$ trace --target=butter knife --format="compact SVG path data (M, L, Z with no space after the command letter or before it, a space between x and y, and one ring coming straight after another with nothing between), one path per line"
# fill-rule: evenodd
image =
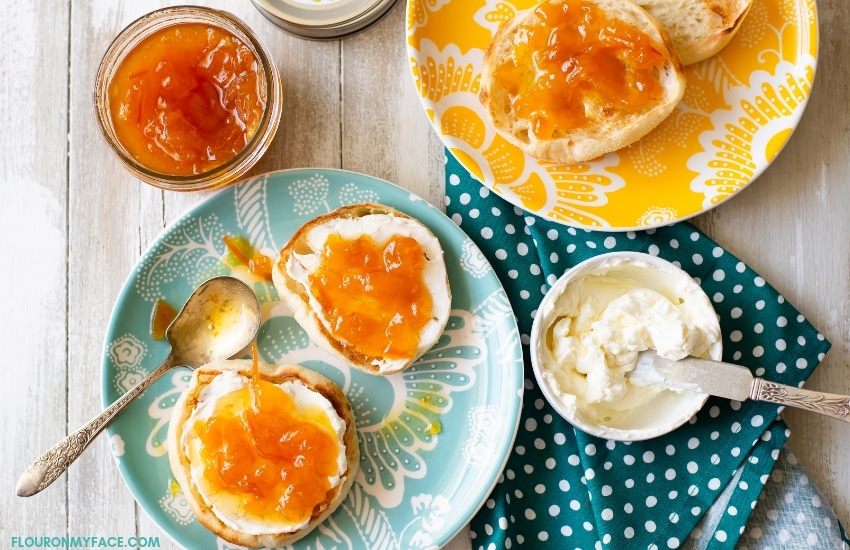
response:
M835 418L850 423L850 396L826 393L789 386L755 377L749 369L739 365L693 357L689 357L679 360L665 359L650 349L639 353L635 368L625 376L634 381L663 386L675 389L718 396L739 401L750 399L775 403L807 410Z

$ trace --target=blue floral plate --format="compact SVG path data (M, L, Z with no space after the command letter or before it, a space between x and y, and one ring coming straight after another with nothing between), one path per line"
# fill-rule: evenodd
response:
M504 466L517 430L523 390L523 366L519 332L503 287L475 244L440 211L408 191L369 176L337 170L301 169L264 174L230 187L205 200L164 231L142 257L124 285L113 311L105 345L102 381L103 405L111 403L162 361L168 353L168 344L150 337L150 317L155 302L160 298L179 308L203 279L228 273L250 282L263 307L263 322L258 337L258 348L265 361L297 363L314 369L336 382L345 392L355 411L361 455L360 470L349 496L330 518L293 547L297 548L406 549L439 547L449 541L484 503ZM394 376L378 377L354 371L318 349L278 300L273 286L228 261L224 235L245 237L255 247L274 257L300 225L341 205L367 201L389 205L420 220L437 236L443 246L453 298L450 320L439 342L410 368ZM188 369L177 369L160 380L131 405L109 428L111 446L123 477L141 506L168 535L186 548L233 548L214 536L197 521L171 473L165 442L172 407L191 376Z

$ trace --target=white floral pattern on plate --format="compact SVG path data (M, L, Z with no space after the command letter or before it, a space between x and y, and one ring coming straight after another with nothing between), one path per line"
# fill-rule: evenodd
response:
M535 0L407 0L407 46L413 78L425 112L448 149L472 176L519 208L567 225L592 229L627 230L661 226L699 214L732 197L761 174L785 144L802 116L813 82L818 44L816 0L755 0L740 29L727 47L708 60L686 67L687 89L678 107L657 128L633 145L578 165L555 165L531 157L498 135L478 98L483 66L483 54L500 24L517 12L535 6ZM747 127L733 128L743 118L747 119ZM728 161L730 150L738 158Z
M436 548L448 541L471 517L489 493L506 460L519 419L523 379L522 353L513 312L498 280L478 249L451 221L425 201L393 185L358 174L333 170L290 170L262 175L235 185L207 199L166 230L140 260L119 297L110 324L103 374L104 402L110 402L126 390L131 379L147 374L167 354L167 344L150 339L148 324L153 303L160 298L181 305L198 283L211 276L230 273L250 283L261 303L264 321L257 339L259 352L267 362L295 362L321 372L343 388L355 411L361 452L360 472L343 505L295 548ZM273 254L307 220L342 205L363 201L381 202L422 220L443 244L453 296L451 318L439 342L410 368L395 376L376 377L352 370L316 347L278 299L272 284L254 277L243 268L225 263L224 235L242 235L263 252ZM171 475L165 441L171 410L189 380L190 370L179 370L157 382L111 426L113 450L124 478L145 510L172 537L185 546L234 548L213 536L196 521ZM476 476L458 476L457 465L476 469ZM488 456L472 458L480 444L488 445ZM488 411L500 411L498 428Z

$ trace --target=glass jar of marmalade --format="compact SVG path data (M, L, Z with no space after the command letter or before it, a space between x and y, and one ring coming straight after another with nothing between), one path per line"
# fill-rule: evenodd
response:
M222 187L246 175L262 157L270 145L278 127L282 108L282 92L279 72L268 49L245 23L227 12L196 6L179 6L154 11L133 22L122 31L107 50L97 72L94 99L96 114L105 139L127 169L142 181L166 190L189 191Z

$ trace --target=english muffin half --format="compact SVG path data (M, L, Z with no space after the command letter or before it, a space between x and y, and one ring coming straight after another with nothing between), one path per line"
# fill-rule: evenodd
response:
M532 157L554 163L568 164L587 161L629 145L647 134L669 115L682 98L686 83L682 64L663 27L648 12L629 0L547 0L531 8L520 12L500 26L484 55L479 99L498 133Z
M683 64L689 65L711 57L720 52L725 47L740 28L752 5L752 0L635 0L638 4L656 18L668 33L669 37Z
M353 368L375 375L388 375L402 371L436 343L447 323L451 305L451 295L442 247L436 236L421 222L390 207L373 203L362 203L342 207L310 221L299 229L282 249L272 272L274 283L280 297L292 310L294 317L315 343Z
M303 537L328 517L342 502L350 489L358 468L359 450L352 409L341 389L322 375L298 365L254 365L251 360L221 360L195 370L189 386L175 405L168 433L169 459L173 474L199 521L214 534L231 543L247 547L274 547L289 544Z

